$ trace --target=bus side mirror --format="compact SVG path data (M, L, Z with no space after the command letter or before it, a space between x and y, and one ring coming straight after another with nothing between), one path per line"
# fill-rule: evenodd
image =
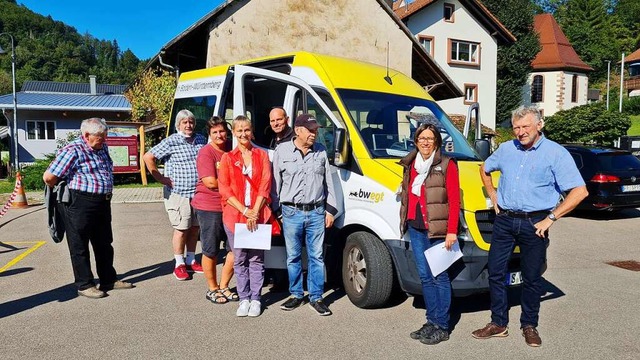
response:
M348 146L346 136L346 130L341 128L334 128L334 155L332 163L336 166L344 166L347 164L349 156Z
M490 144L488 140L484 139L476 139L474 142L474 147L477 152L481 158L482 160L486 160L489 157L490 153Z

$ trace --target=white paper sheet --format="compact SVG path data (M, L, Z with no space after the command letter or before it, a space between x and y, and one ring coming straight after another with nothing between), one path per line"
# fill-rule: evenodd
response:
M234 247L241 249L250 249L271 250L271 242L272 224L258 224L258 228L253 232L248 231L246 223L235 223L234 242Z
M424 253L432 273L434 277L446 270L456 261L462 257L462 253L458 242L454 243L450 250L445 249L444 242L426 250Z

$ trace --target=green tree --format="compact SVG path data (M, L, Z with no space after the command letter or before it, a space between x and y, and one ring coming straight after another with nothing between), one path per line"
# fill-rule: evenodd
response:
M633 50L640 47L640 1L636 0L617 0L613 10L613 14L619 17L626 28L630 30L633 43L632 46Z
M167 123L169 119L176 85L176 78L172 73L160 68L149 68L138 77L136 82L125 92L125 96L131 104L132 108L132 119L137 120L143 120L155 123Z
M526 84L531 68L531 62L541 49L537 35L533 30L533 19L535 7L531 0L482 0L483 3L518 40L513 44L498 47L497 80L496 124L511 118L511 112L522 104L522 87Z
M604 0L567 0L558 7L555 17L563 31L571 43L574 49L584 62L591 66L594 70L590 75L590 82L596 82L606 79L607 69L607 60L615 61L620 58L620 52L630 50L633 46L634 41L632 32L615 13L611 13L617 4Z
M124 84L131 82L137 72L140 61L132 52L122 52L116 40L99 40L87 33L80 35L76 29L61 22L53 20L50 16L45 17L33 12L23 5L17 5L16 1L0 0L0 32L8 32L15 38L17 64L16 69L17 86L19 90L25 80L34 80L72 82L87 82L90 74L98 75L98 82ZM9 56L0 56L0 94L6 94L12 90L5 87L3 73L11 70L11 60ZM0 46L10 48L7 37L2 36L0 40ZM125 66L121 66L124 61Z
M627 130L632 125L628 115L614 111L607 111L604 103L595 103L576 107L571 109L558 112L553 115L546 118L544 130L546 136L555 141L562 143L595 143L607 145L612 145L614 140L626 134Z

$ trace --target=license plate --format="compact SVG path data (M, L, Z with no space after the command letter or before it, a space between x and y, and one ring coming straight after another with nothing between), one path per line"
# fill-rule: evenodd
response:
M640 184L636 184L634 185L623 185L622 188L622 192L633 192L640 191Z
M518 285L522 283L522 276L521 272L514 272L512 273L508 273L506 277L506 284L509 285Z

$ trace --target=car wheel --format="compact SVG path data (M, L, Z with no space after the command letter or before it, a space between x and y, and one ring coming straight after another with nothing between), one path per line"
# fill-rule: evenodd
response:
M390 298L393 287L393 267L391 257L387 249L380 239L367 232L356 232L348 236L343 253L342 275L345 291L351 302L361 308L374 308L384 306Z

